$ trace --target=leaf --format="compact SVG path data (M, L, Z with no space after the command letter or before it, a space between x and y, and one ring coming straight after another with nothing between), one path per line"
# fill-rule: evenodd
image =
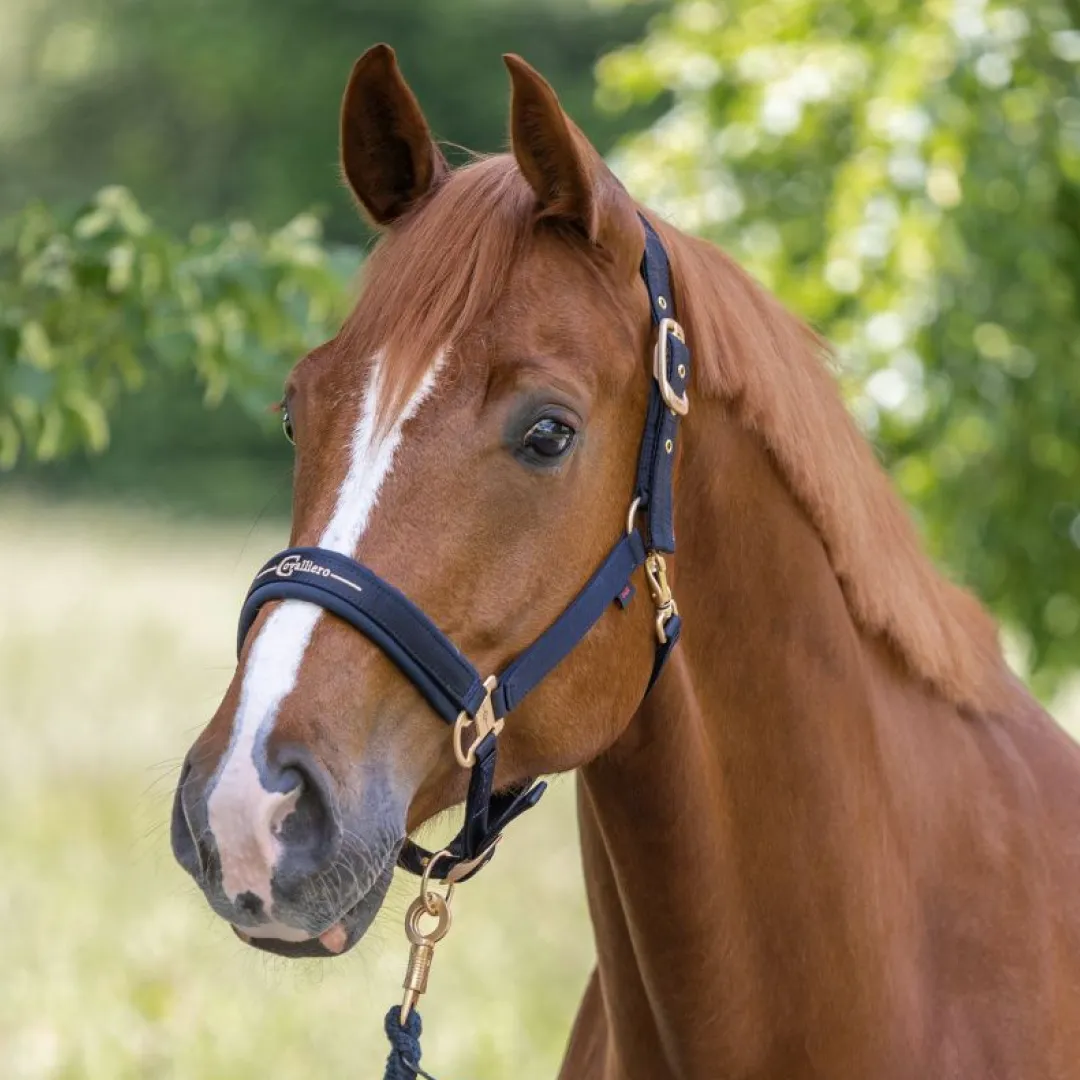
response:
M87 444L93 452L102 452L109 443L109 427L105 410L101 402L82 392L68 394L66 401L67 406L78 418L81 423Z
M45 329L38 321L28 321L22 325L20 336L20 343L21 353L31 365L43 371L49 370L53 367L54 357L52 347Z
M42 421L34 447L36 457L40 461L52 461L60 454L64 433L64 420L62 412L58 406L53 405L42 411Z

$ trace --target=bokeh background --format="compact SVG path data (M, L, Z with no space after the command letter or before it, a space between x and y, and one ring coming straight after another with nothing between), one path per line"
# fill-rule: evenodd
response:
M339 97L352 60L374 41L390 41L451 159L504 147L507 91L499 53L517 50L541 70L632 191L681 225L720 241L836 344L836 370L852 410L888 465L941 565L978 592L1000 619L1012 662L1065 725L1080 729L1080 4L1073 0L871 0L453 0L307 0L6 0L0 14L0 773L0 1078L224 1078L382 1075L381 1015L397 993L406 953L398 922L410 895L400 884L371 937L344 961L283 963L242 948L170 860L165 824L179 760L229 680L234 616L252 569L286 540L291 458L269 411L291 362L334 332L371 239L337 179L335 142ZM574 835L571 781L563 780L533 821L522 821L490 870L458 895L455 930L441 947L425 1008L427 1057L438 1075L483 1078L553 1076L592 957Z

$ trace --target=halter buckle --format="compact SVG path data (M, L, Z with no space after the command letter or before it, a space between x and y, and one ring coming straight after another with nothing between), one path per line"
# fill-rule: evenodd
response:
M668 643L666 628L669 621L678 615L678 608L673 596L668 579L665 559L658 552L651 552L646 559L645 566L646 579L656 611L655 630L658 641L661 645Z
M670 382L668 371L668 361L669 351L668 346L669 334L674 335L680 342L685 343L685 334L680 324L672 318L663 318L658 325L659 334L654 352L654 376L658 384L661 395L666 405L677 415L686 416L689 410L689 401L686 393L676 394Z
M453 747L456 760L464 768L470 768L476 764L475 752L479 744L489 733L500 734L504 725L504 720L495 718L492 696L497 686L497 676L491 675L482 683L487 693L473 718L464 710L458 715L453 728ZM463 740L465 729L474 725L477 733L467 750L463 748Z
M492 857L498 844L501 843L503 834L500 833L482 853L472 860L458 862L449 870L445 877L446 884L453 886L463 881Z

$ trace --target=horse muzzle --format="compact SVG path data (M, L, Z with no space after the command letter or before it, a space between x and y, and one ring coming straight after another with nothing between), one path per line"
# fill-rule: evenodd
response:
M202 775L195 749L187 757L174 798L171 833L173 854L202 890L213 911L229 922L239 938L252 946L284 956L336 956L350 949L369 927L384 900L405 835L405 813L378 783L366 784L357 799L343 796L327 771L303 746L282 747L272 762L265 758L210 776Z

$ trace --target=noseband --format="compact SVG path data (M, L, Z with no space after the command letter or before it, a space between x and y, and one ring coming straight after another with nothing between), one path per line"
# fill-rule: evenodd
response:
M453 882L464 880L486 865L506 825L540 800L546 786L543 780L503 794L494 790L498 737L510 712L570 653L613 603L625 608L633 598L632 575L643 564L655 609L656 652L649 685L650 690L680 635L681 623L667 579L664 555L675 552L673 517L673 462L679 420L688 410L686 387L690 372L690 355L681 326L675 321L668 257L656 232L643 217L646 242L640 269L649 297L652 321L658 330L650 396L627 530L575 598L547 630L498 674L483 678L447 636L401 592L354 559L320 547L296 547L279 552L256 575L245 600L239 621L239 653L261 608L271 601L290 599L314 603L342 619L376 644L414 685L442 720L452 727L454 752L459 764L471 770L464 826L438 858L407 838L397 863L411 872Z

